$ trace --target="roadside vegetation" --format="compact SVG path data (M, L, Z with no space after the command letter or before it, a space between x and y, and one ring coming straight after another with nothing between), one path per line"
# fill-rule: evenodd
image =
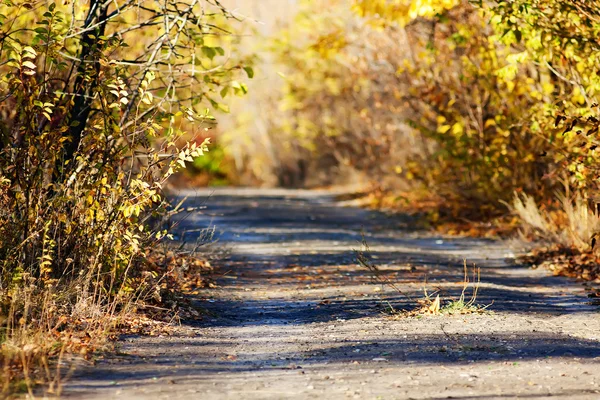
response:
M428 290L428 284L424 281L423 288L423 296L418 298L412 297L404 291L380 269L378 265L372 260L371 251L365 238L363 237L360 249L354 250L357 264L369 272L375 282L390 288L399 295L407 299L410 308L398 310L385 300L383 302L391 316L395 318L415 317L419 318L428 315L438 316L443 315L448 316L481 313L487 312L492 304L482 305L477 301L481 280L481 270L474 263L470 273L466 260L463 261L463 273L460 285L460 295L454 296L446 290L439 287L434 288L433 291ZM455 285L450 284L448 289Z
M299 1L296 14L281 28L263 40L265 65L279 76L279 91L260 97L263 121L236 125L237 140L253 143L252 152L236 156L249 161L241 164L244 173L269 184L300 185L323 185L364 182L369 203L378 207L392 207L423 214L431 225L447 232L483 235L521 232L525 238L540 241L550 247L543 254L571 253L571 272L584 257L587 271L597 268L596 244L599 225L598 206L600 109L598 105L600 85L600 1L540 0L486 1L448 0L411 1L407 0ZM257 152L270 157L255 158Z
M0 398L25 390L32 396L35 384L46 383L46 391L57 395L73 354L90 357L118 327L140 327L131 318L135 311L151 305L153 310L174 311L174 305L165 302L165 295L186 287L203 284L199 275L210 266L203 260L182 257L167 246L169 235L165 219L174 212L163 195L169 178L209 150L208 130L215 124L214 112L227 110L221 99L226 91L243 92L243 82L253 71L234 56L235 41L229 30L235 18L215 0L170 1L65 1L7 0L0 5L0 266Z
M121 326L143 331L130 317L146 306L173 316L175 292L206 284L198 275L211 266L204 260L185 258L169 248L168 217L178 210L165 199L165 188L173 177L183 184L258 184L302 187L363 182L369 203L379 207L393 207L425 214L430 224L478 234L514 231L547 245L529 256L531 264L548 264L558 273L594 280L600 279L597 243L600 239L600 165L597 161L600 130L600 1L560 0L467 1L460 0L298 0L291 18L272 32L252 32L253 47L237 31L240 18L215 0L143 0L87 1L5 0L0 6L0 374L0 395L32 390L37 383L46 383L47 393L58 393L72 354L89 357ZM427 292L420 313L480 312L486 308L476 304L476 285L465 280L465 288L474 287L473 295L447 301ZM234 113L217 133L215 113L229 113L231 99L249 93L252 113ZM254 86L247 81L254 76L253 63L261 63ZM276 82L260 80L267 75L276 76Z

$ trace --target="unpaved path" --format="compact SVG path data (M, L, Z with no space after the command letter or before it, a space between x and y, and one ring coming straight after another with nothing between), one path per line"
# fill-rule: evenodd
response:
M172 337L140 337L124 338L121 355L85 370L65 388L68 399L345 399L474 399L536 398L600 399L600 317L588 302L581 284L514 264L506 244L492 241L436 237L411 230L409 220L366 210L336 205L330 193L301 191L221 190L211 193L201 190L188 200L189 205L207 204L205 213L190 214L182 226L182 239L191 241L199 228L216 224L221 244L231 249L219 289L206 291L197 300L198 306L209 309L212 316L195 325L183 327L180 334ZM419 299L425 280L429 289L440 288L452 294L460 293L463 258L482 267L479 303L492 305L493 314L413 317L394 320L382 313L388 305L399 309L413 306L403 295L375 283L366 272L356 266L353 248L358 248L362 229L371 247L373 259L402 290Z

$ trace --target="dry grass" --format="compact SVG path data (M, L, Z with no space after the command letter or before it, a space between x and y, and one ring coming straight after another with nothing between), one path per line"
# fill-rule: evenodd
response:
M389 287L408 299L411 304L416 304L414 309L406 311L400 311L396 309L388 303L390 313L396 317L413 317L427 315L448 315L481 313L486 311L492 305L490 304L484 306L477 303L477 299L480 283L480 268L473 265L471 279L469 276L469 271L466 260L464 260L464 270L461 295L457 298L447 297L442 297L439 290L431 293L424 288L424 296L419 299L415 299L401 289L384 275L376 264L371 261L369 256L370 250L367 242L363 235L361 246L360 250L354 250L358 264L369 271L377 282L381 284ZM468 293L471 287L471 294Z
M53 284L39 284L37 278L25 273L18 287L3 299L4 303L0 311L2 325L0 329L0 364L2 369L1 394L5 396L26 392L30 397L34 397L34 388L40 386L44 395L61 396L62 382L69 377L73 370L73 362L77 359L88 359L95 353L108 348L109 339L118 326L135 315L134 311L156 292L154 285L141 282L136 290L129 290L125 280L117 290L117 295L111 295L96 280L97 276L91 275L66 283L58 281Z
M572 199L565 195L557 195L566 217L566 230L565 234L568 238L570 244L581 250L591 249L592 245L592 239L595 234L600 231L600 217L596 211L590 209L587 202L579 192Z
M75 366L99 353L112 350L112 340L120 333L155 335L171 333L179 324L181 319L191 320L201 318L201 311L195 309L184 296L202 287L214 287L209 277L213 270L207 259L206 249L201 255L194 250L186 252L168 246L163 249L155 249L145 257L143 272L122 280L114 290L106 290L99 276L90 274L70 282L38 283L39 279L24 273L17 287L7 296L0 296L0 399L24 393L33 398L35 393L45 396L61 396L62 384L71 376ZM210 231L203 238L196 246L210 241Z
M418 306L410 311L395 312L394 315L398 317L416 317L426 315L447 315L483 313L493 304L489 304L484 306L477 303L477 299L480 283L480 269L473 265L472 274L472 278L470 279L466 260L464 260L464 266L463 285L461 293L458 298L449 297L445 298L440 297L439 291L430 293L424 288L424 297L418 300ZM471 287L471 295L467 293Z
M560 193L556 195L560 209L556 211L547 211L540 208L532 197L525 194L520 196L516 195L512 203L509 207L513 213L517 215L522 222L522 232L523 236L544 241L553 244L558 244L564 246L573 247L581 251L592 251L594 237L600 230L600 215L589 207L587 199L580 193L571 195L567 192L566 194Z
M543 235L548 238L557 238L557 227L552 221L545 216L536 203L534 198L528 195L524 194L520 196L515 194L513 201L509 206L512 212L520 218L523 224L523 232L526 236L535 235Z
M2 315L3 321L0 333L0 363L2 367L2 394L7 397L13 393L27 392L30 397L34 397L34 388L39 385L44 385L44 395L60 396L63 381L71 374L74 356L88 358L96 351L103 348L117 323L126 315L130 313L136 297L132 295L106 302L106 297L92 291L85 293L81 289L83 281L66 285L47 286L40 290L33 277L25 277L19 291L14 291Z

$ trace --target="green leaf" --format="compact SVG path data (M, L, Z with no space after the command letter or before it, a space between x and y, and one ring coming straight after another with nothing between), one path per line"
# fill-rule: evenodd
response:
M248 66L247 66L243 68L246 73L248 77L248 78L252 79L254 76L254 72L252 68Z
M203 46L201 49L204 55L210 59L212 60L216 55L216 53L215 49L211 47Z

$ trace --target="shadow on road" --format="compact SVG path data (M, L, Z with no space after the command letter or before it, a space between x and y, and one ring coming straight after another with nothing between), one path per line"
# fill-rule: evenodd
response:
M214 194L188 198L184 207L207 206L205 211L184 215L178 226L178 237L193 243L202 228L216 226L219 245L227 247L229 256L222 263L218 290L207 290L193 300L195 305L209 312L203 320L187 324L200 336L157 339L133 337L126 347L131 354L95 366L92 374L85 374L85 384L72 383L71 387L84 392L110 388L118 384L119 390L135 386L137 391L153 380L167 377L176 382L202 386L204 380L234 379L244 373L269 373L268 380L289 379L290 370L306 368L327 370L329 364L374 368L424 367L429 365L456 366L495 362L507 367L534 360L587 360L595 365L600 355L599 341L572 336L557 329L537 325L528 316L536 316L537 321L562 315L586 315L597 308L589 306L581 284L516 264L506 244L497 241L441 237L411 229L411 218L356 208L337 206L328 194L316 192L223 190ZM391 321L381 314L391 307L396 310L411 310L423 293L423 288L441 293L443 298L459 297L462 289L464 259L481 267L481 281L477 303L491 306L492 317L480 316L471 328L465 316L418 321L414 319ZM402 293L376 282L371 274L357 265L354 250L359 248L363 234L371 249L368 255L379 268L383 277L396 285ZM563 391L564 396L590 394L587 390ZM520 318L517 327L512 320L503 320L503 315ZM368 320L375 332L367 332L362 320ZM445 324L461 328L448 331L443 328ZM388 325L397 330L385 330Z

